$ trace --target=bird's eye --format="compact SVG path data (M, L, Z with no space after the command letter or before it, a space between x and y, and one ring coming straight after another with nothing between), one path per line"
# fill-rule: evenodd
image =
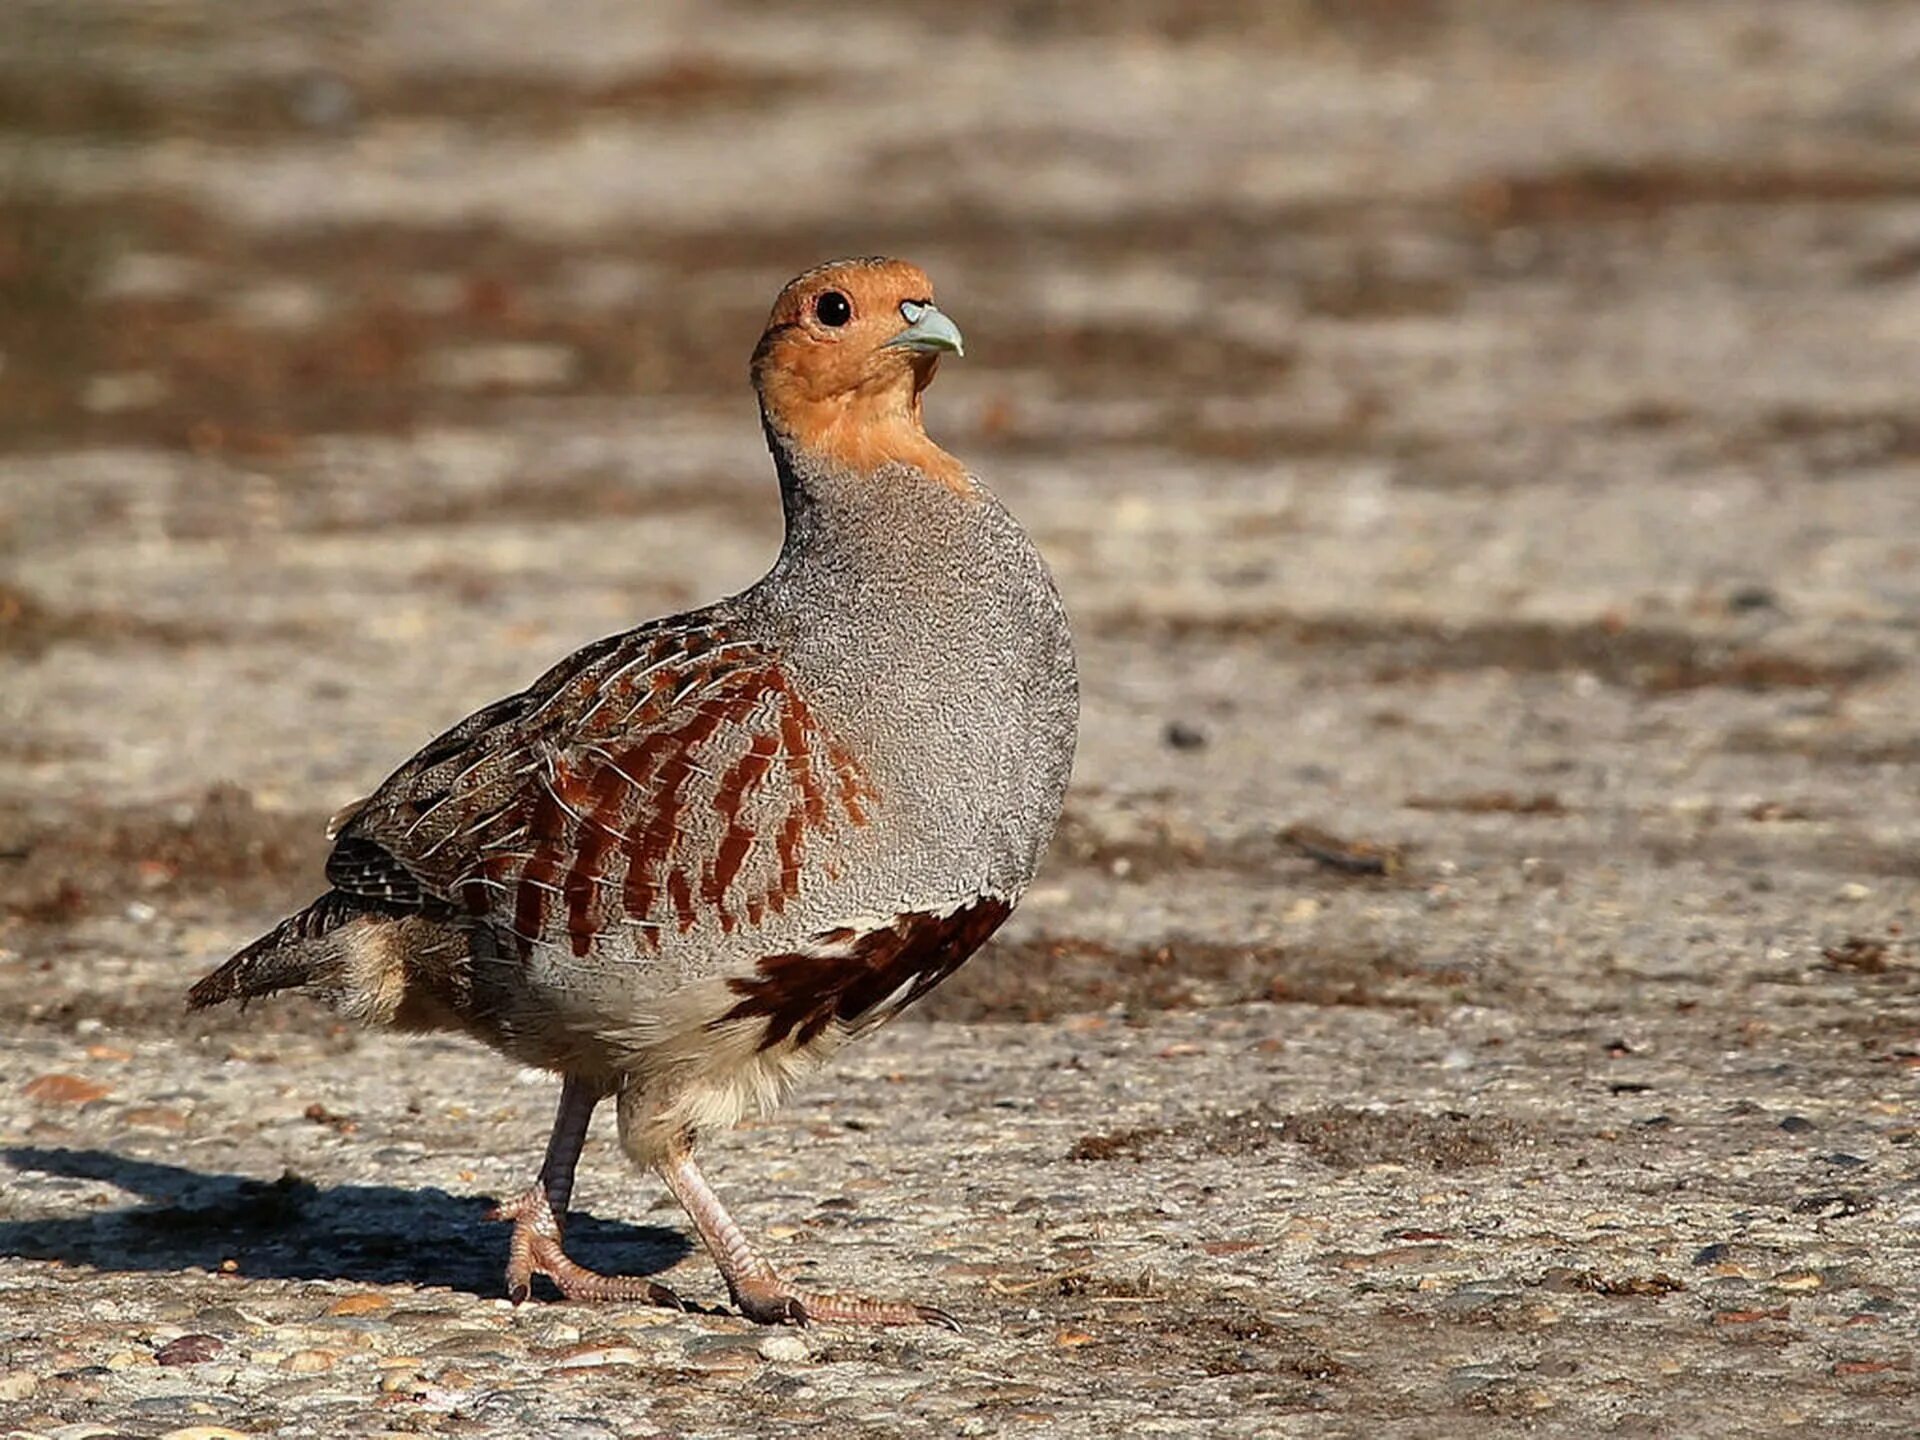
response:
M822 324L832 328L838 328L847 324L852 317L852 306L847 296L836 290L829 290L820 295L815 302L815 314Z

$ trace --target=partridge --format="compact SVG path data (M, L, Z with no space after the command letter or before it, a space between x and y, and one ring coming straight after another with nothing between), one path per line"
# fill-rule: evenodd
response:
M834 1051L930 992L1000 927L1029 884L1058 818L1076 744L1077 684L1068 621L1042 556L994 494L924 432L921 400L942 356L962 354L962 338L917 266L877 257L819 266L783 288L750 367L785 509L785 542L767 575L731 598L594 642L435 739L332 825L327 892L192 987L193 1008L302 988L358 1021L408 1032L459 1031L561 1079L558 1111L538 1180L495 1214L513 1222L505 1284L516 1301L544 1274L570 1299L680 1301L657 1282L589 1271L567 1255L563 1238L576 1165L595 1106L612 1098L625 1154L657 1172L688 1214L741 1313L758 1322L953 1323L931 1306L800 1288L776 1272L725 1210L693 1159L700 1137L770 1108Z

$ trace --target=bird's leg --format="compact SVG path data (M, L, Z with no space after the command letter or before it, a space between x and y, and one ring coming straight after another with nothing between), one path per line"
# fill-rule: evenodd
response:
M505 1280L509 1297L516 1305L529 1299L534 1275L547 1275L568 1300L637 1300L684 1309L678 1297L667 1287L643 1278L606 1276L578 1265L563 1250L565 1221L577 1164L593 1113L604 1093L571 1076L564 1078L559 1105L542 1168L536 1182L520 1196L495 1208L489 1218L514 1221Z
M760 1323L806 1324L812 1321L872 1325L938 1325L957 1330L959 1325L950 1315L936 1308L909 1302L878 1300L859 1295L804 1290L781 1278L770 1264L751 1244L707 1183L688 1151L682 1150L668 1156L657 1167L665 1183L690 1216L728 1286L735 1305L747 1319Z

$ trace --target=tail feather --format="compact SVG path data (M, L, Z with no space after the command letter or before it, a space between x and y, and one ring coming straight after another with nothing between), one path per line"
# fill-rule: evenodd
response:
M367 914L365 903L339 891L331 891L244 948L193 986L188 997L189 1008L196 1010L235 999L246 1000L293 988L322 984L337 977L342 961L338 948L321 942L343 923Z

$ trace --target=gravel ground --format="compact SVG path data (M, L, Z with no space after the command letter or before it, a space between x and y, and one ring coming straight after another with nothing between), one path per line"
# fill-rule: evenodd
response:
M1901 1436L1920 1425L1920 931L1920 6L1906 3L1173 3L647 7L594 3L18 3L0 19L0 573L0 1432L26 1436L964 1434ZM536 1167L555 1087L465 1043L359 1035L298 1000L188 1018L185 984L319 887L323 819L445 724L587 639L749 581L778 543L778 508L744 380L745 356L777 284L821 257L878 250L924 263L970 342L929 398L931 427L999 489L1052 556L1080 634L1087 709L1074 793L1048 870L1001 940L916 1013L854 1050L775 1118L717 1141L709 1174L781 1262L821 1282L916 1294L961 1316L962 1334L754 1330L732 1316L677 1212L596 1127L575 1202L584 1259L665 1278L703 1313L504 1301L505 1228L483 1217Z

